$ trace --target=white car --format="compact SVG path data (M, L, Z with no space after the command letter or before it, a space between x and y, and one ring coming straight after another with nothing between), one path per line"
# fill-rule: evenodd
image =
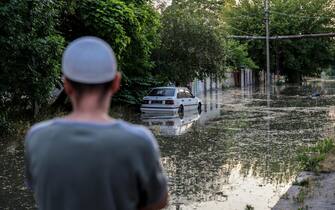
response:
M178 114L176 113L182 114L186 111L197 109L200 114L201 110L201 100L193 95L188 88L180 87L159 87L151 90L147 97L143 97L143 103L141 107L141 113L155 113Z

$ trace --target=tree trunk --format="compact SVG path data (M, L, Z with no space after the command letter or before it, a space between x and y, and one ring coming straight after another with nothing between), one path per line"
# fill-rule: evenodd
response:
M287 82L293 84L301 84L302 82L302 74L298 71L291 70L287 71Z
M33 112L35 118L37 115L38 115L40 107L37 101L35 100L34 99L33 106Z

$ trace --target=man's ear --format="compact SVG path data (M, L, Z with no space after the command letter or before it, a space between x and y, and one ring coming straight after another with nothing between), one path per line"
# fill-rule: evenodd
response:
M116 94L119 90L120 88L121 81L121 77L122 77L120 72L117 72L114 79L112 84L111 91L112 95Z
M69 81L65 78L64 81L64 88L65 92L68 96L72 96L74 94L74 90L71 85Z

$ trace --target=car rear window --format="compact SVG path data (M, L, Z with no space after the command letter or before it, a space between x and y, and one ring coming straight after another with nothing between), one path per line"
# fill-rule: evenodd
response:
M172 89L166 88L162 89L153 89L149 94L149 96L166 96L171 97L175 95L175 89L171 88Z

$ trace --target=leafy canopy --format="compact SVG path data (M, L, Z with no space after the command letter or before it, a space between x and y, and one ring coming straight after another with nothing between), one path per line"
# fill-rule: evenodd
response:
M123 1L117 0L99 0L95 1L87 0L82 1L65 1L64 20L60 28L67 40L70 41L81 36L90 35L97 36L107 41L115 51L119 62L119 69L123 74L122 91L116 96L116 100L129 103L138 103L149 87L157 83L152 75L152 71L154 64L151 58L151 51L158 45L159 41L157 34L160 26L159 16L148 1L132 0Z
M285 75L290 82L300 81L302 76L314 76L319 75L322 69L328 67L332 62L334 55L333 53L334 39L330 38L317 38L313 39L289 40L271 41L271 59L272 63L271 67L272 71ZM325 33L334 31L335 9L332 0L270 0L270 29L271 35L289 35L302 34ZM231 34L240 35L258 35L265 36L264 17L264 6L262 0L242 0L237 3L231 2L225 6L221 19L225 22L225 27L229 30ZM265 69L265 43L262 39L257 41L251 41L247 42L249 53L254 61L261 69Z
M10 100L12 105L26 107L32 107L34 101L45 103L54 85L59 78L60 74L60 58L64 44L64 39L57 33L55 28L58 20L59 8L53 1L47 1L31 0L27 1L13 0L9 0L0 2L0 63L0 93L1 99L0 103Z
M240 46L235 42L226 40L226 34L223 28L218 15L222 6L223 2L219 1L197 0L198 1L182 0L177 0L163 12L161 37L162 41L160 49L156 56L158 57L158 70L161 74L166 76L167 80L185 85L187 83L192 81L196 78L202 79L208 76L216 75L223 78L225 72L229 67L238 68L243 65L250 66L254 63L249 59L244 47Z

